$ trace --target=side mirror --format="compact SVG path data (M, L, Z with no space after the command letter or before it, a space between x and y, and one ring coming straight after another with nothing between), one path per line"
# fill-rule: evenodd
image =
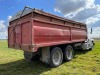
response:
M93 31L91 27L91 33L90 31L91 35Z

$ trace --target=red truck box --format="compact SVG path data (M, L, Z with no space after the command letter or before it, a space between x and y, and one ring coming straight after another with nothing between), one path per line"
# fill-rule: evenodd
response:
M50 54L48 50L46 53L44 53L45 51L43 50L51 49L55 48L53 47L58 47L54 49L56 51L55 49L62 48L66 48L67 45L70 49L71 49L75 48L72 46L76 45L80 44L80 45L87 40L87 31L86 24L81 23L67 19L54 15L47 13L41 10L33 9L26 9L28 10L21 11L15 14L12 18L9 23L8 32L8 47L11 48L23 50L26 58L28 54L29 55L32 56L40 53L39 51L40 49L44 51L41 52L42 55L49 55L47 59L49 58L49 61L51 56L52 51L50 50L51 52ZM53 66L57 66L61 64L55 65L53 63ZM65 56L66 54L64 53L61 55ZM62 50L62 52L66 51L67 50ZM45 60L44 59L41 60L45 62ZM43 59L45 56L42 56ZM71 46L68 46L69 45Z

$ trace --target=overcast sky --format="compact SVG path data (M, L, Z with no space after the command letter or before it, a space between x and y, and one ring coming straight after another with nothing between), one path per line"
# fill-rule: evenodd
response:
M0 39L6 39L7 35L7 30L9 19L11 19L11 18L14 14L20 10L21 10L25 7L23 6L29 6L35 8L42 9L47 12L60 16L65 17L65 18L81 22L86 23L88 27L89 31L90 31L91 26L93 29L93 34L88 35L92 37L100 37L100 0L0 0Z

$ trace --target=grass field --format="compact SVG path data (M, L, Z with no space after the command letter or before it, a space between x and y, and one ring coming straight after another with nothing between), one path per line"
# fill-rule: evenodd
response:
M25 61L23 55L23 51L19 50L9 49L7 46L7 41L5 40L0 40L0 75L100 75L100 41L95 41L96 44L94 50L90 51L75 51L75 55L73 60L69 62L63 62L62 65L56 68L52 68L48 67L49 66L41 62L31 62L29 63Z

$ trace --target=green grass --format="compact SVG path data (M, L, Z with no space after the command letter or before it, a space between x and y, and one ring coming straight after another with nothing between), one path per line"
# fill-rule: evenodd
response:
M0 75L100 75L100 41L95 41L96 44L94 50L90 51L77 51L75 52L75 56L73 60L69 62L63 62L62 65L58 66L60 67L53 68L47 67L49 66L41 62L31 62L29 63L25 61L23 55L23 51L19 50L9 49L7 46L7 41L5 40L0 40Z

